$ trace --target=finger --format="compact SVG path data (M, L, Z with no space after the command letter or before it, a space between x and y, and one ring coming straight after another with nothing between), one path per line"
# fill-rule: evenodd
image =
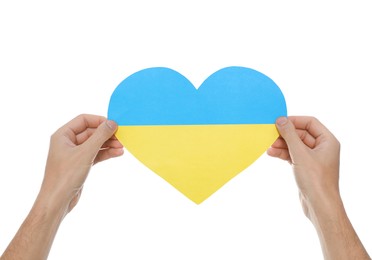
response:
M269 156L278 158L286 161L290 161L291 160L290 155L288 149L281 149L270 147L267 151L267 153Z
M303 143L305 143L308 147L313 148L315 147L316 143L316 139L305 130L300 129L296 129L297 135L299 136ZM275 148L286 148L288 147L285 141L282 137L279 137L271 146Z
M94 161L94 164L107 160L113 158L120 156L124 154L124 152L123 148L109 148L111 149L106 149L99 151L99 152L96 157Z
M298 135L304 144L305 144L310 148L314 148L316 144L316 140L310 133L305 130L300 129L296 129L296 131Z
M108 120L99 125L92 135L82 145L87 147L87 151L91 151L91 156L95 157L97 153L104 143L111 138L114 134L117 128L117 124L114 121Z
M95 132L97 128L88 128L83 132L82 132L76 136L75 143L77 145L79 145L83 143ZM118 148L118 146L120 143L117 138L113 135L104 143L102 147L107 147L111 146L111 144Z
M279 117L276 121L276 126L281 136L285 141L291 154L301 154L304 148L304 145L301 139L298 135L296 131L295 127L292 122L285 117Z
M288 117L295 127L297 129L301 129L307 131L315 139L326 132L329 132L327 128L317 119L313 117L301 116L291 116L289 117Z
M95 132L96 128L87 128L86 130L76 135L75 140L76 140L75 143L77 145L79 145L83 143Z
M111 138L105 142L102 146L101 148L107 149L108 148L123 148L123 145L117 140L111 139Z
M68 129L74 133L76 135L77 135L83 132L88 128L96 128L108 119L104 118L106 117L101 116L85 114L81 114L73 119L61 128L65 128Z
M280 137L271 145L271 147L279 149L287 149L288 147L284 139Z

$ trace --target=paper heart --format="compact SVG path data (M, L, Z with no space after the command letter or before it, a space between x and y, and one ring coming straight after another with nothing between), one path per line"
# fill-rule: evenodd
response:
M275 123L277 117L286 115L286 107L285 100L278 86L269 78L260 72L245 67L228 67L220 70L208 77L198 89L186 78L174 70L159 67L145 69L137 72L122 81L112 94L109 106L108 118L117 122L119 126L116 136L128 151L132 153L137 159L172 185L195 203L199 204L260 157L278 136Z

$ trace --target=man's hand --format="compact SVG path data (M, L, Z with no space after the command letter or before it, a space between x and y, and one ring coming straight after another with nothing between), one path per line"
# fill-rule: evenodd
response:
M289 117L289 120L283 116L277 120L277 128L281 135L278 139L267 152L269 155L280 158L287 161L292 165L298 187L299 187L300 197L302 201L305 215L310 218L308 207L308 203L315 203L329 197L338 199L339 195L339 169L340 145L338 141L329 130L316 119L311 117Z
M117 139L113 135L117 128L116 123L100 116L88 115L80 115L63 126L52 135L50 143L50 148L45 171L45 175L40 194L39 196L55 196L59 200L63 200L68 207L66 213L72 210L78 201L86 178L92 165L94 164L123 154L123 147Z
M91 166L97 163L123 154L123 147L113 135L117 128L117 126L113 121L109 121L103 117L91 115L80 115L56 131L51 137L49 154L47 160L44 178L39 194L29 214L13 239L0 259L5 260L32 259L47 259L51 247L59 226L66 214L72 210L77 203L81 194L84 183L88 175Z
M276 125L281 136L267 151L268 155L288 161L292 166L298 188L299 188L300 198L305 215L312 221L317 231L322 247L325 259L370 259L362 244L352 226L346 214L341 198L339 190L339 171L340 145L338 141L329 130L316 119L312 117L282 117L277 119Z

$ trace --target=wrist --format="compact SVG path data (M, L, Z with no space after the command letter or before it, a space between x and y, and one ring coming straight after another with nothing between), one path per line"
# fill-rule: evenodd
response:
M68 211L69 200L63 196L59 195L56 191L52 192L49 191L43 188L42 188L39 193L35 201L33 208L37 209L39 212L43 212L44 213L46 217L50 217L61 220L67 215Z
M341 215L346 214L341 197L338 193L333 193L335 194L324 196L317 196L319 197L309 199L308 203L309 213L309 218L313 223L315 225L320 225L324 221L330 221L335 218Z
M55 171L46 170L45 176L38 195L37 202L45 206L48 210L57 213L61 213L62 211L64 217L71 209L71 202L77 203L77 199L82 190L82 186L74 185L73 178L69 178L66 180L62 180L62 182L60 178L54 178L55 176L62 175Z

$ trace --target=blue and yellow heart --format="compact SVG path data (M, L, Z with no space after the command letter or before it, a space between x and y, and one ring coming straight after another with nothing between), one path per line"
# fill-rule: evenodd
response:
M195 203L199 204L259 158L276 139L279 135L274 124L277 117L287 115L286 106L284 97L280 89L270 78L255 70L243 67L228 67L217 71L207 78L197 90L186 77L171 69L160 67L143 69L131 75L121 82L111 96L108 113L108 118L117 122L119 126L116 136L129 152L150 169L172 185Z

